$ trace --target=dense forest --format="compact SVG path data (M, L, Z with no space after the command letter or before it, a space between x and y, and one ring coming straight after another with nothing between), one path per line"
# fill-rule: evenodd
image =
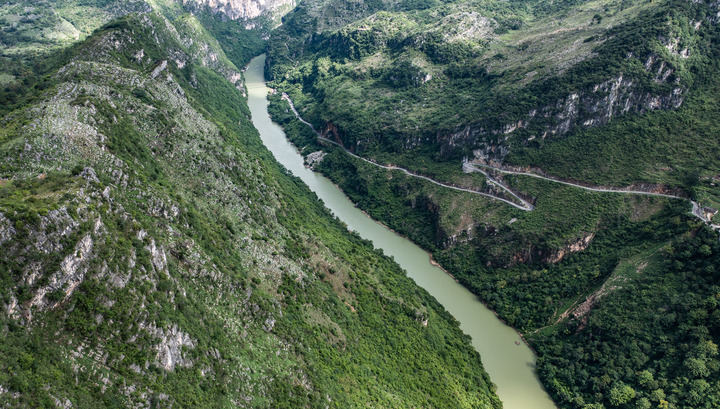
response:
M541 332L529 336L541 355L538 365L540 376L553 392L558 402L571 407L599 407L584 403L604 402L606 407L665 408L713 408L720 402L720 364L717 344L720 334L720 311L717 307L719 294L717 266L720 262L717 233L704 228L683 226L686 233L677 238L618 265L611 282L605 289L614 293L600 298L591 314L568 321L552 332Z
M483 176L463 174L459 168L463 157L591 186L610 186L671 193L717 209L719 201L716 127L718 62L717 3L671 1L653 2L492 2L368 3L364 15L329 18L323 12L334 2L306 2L292 12L270 40L268 64L277 89L290 95L300 114L325 136L341 143L346 149L384 164L393 164L449 184L481 189L489 183ZM520 175L495 175L535 206L529 213L493 201L451 191L353 158L339 148L323 142L288 109L288 104L278 96L271 100L271 113L305 155L320 150L328 154L313 168L333 179L362 210L429 250L437 261L508 323L518 329L537 352L540 378L559 406L570 408L694 408L715 407L719 398L717 344L720 340L715 315L717 233L691 214L689 200L594 192Z

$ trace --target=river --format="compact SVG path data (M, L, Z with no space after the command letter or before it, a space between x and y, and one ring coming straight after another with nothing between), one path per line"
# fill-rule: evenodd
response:
M556 407L543 388L535 372L535 355L521 339L517 332L503 323L471 293L439 268L432 265L426 252L408 240L392 232L364 214L333 184L326 178L304 167L303 160L295 148L287 139L281 127L271 121L267 110L269 89L265 86L264 73L265 54L251 60L245 73L246 85L248 89L248 102L252 116L252 122L259 131L262 141L279 162L308 185L324 203L328 209L351 229L394 258L397 263L404 268L412 279L437 299L460 323L461 329L472 338L472 343L481 356L484 367L497 387L497 393L506 409L552 409Z

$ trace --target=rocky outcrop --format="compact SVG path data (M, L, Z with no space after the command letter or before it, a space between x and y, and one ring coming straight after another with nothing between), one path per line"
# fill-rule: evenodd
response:
M317 151L309 154L305 157L305 164L312 169L314 169L316 165L317 165L322 162L326 155L326 153L322 151Z
M167 67L167 60L162 60L152 71L150 75L153 79L157 78Z
M93 248L94 242L90 234L86 234L75 247L75 251L66 257L61 263L61 270L50 277L50 283L47 289L55 289L65 287L64 291L66 296L69 296L83 280L85 275L85 269L82 268L85 262L91 258L91 253Z
M13 236L14 236L16 232L11 223L9 219L8 219L0 212L0 246L7 241L11 240Z
M31 322L35 311L41 311L51 307L61 299L67 299L84 280L88 267L88 261L92 258L94 242L93 233L88 232L73 241L72 237L78 237L80 224L68 213L67 206L50 211L33 222L26 220L19 220L14 227L10 224L10 220L0 213L0 245L5 253L15 255L12 257L24 267L17 284L12 290L9 303L5 303L5 312L10 316L23 319L27 323ZM15 293L22 288L25 294L24 299L19 300ZM55 263L48 260L63 254L67 254ZM81 192L80 203L88 196ZM90 224L89 215L85 213L84 220ZM54 297L47 297L52 292Z
M498 26L495 20L486 17L475 11L461 11L444 17L441 21L436 24L432 31L440 33L445 41L450 42L466 42L471 40L480 41L492 36L494 28Z
M166 329L156 329L156 336L160 338L160 342L157 348L157 357L158 365L166 370L171 371L177 366L190 367L193 361L183 356L183 348L191 349L195 347L196 342L192 340L188 334L179 330L176 325Z
M239 19L251 19L265 15L275 18L295 7L295 0L183 0L183 4L187 6L206 6L216 13L222 13L234 20Z
M633 113L640 114L660 110L671 110L678 109L684 101L686 89L674 78L675 70L665 61L653 53L645 59L644 66L654 82L665 87L666 91L653 90L641 85L641 81L636 78L620 74L603 82L572 93L550 104L530 110L523 118L494 128L481 124L467 125L450 133L438 133L436 141L440 146L440 155L447 155L453 152L457 146L474 146L479 158L489 162L494 161L500 163L510 151L505 142L517 131L533 125L543 130L527 137L523 142L529 142L536 138L545 139L558 138L578 128L587 128L606 125L614 118ZM687 54L687 50L680 50L680 58ZM407 143L413 145L412 140L408 138Z
M150 239L150 244L145 248L150 252L152 265L155 269L156 273L166 273L167 259L166 254L162 246L158 247L154 239Z
M680 108L686 96L686 89L676 78L675 68L658 55L652 54L642 61L650 82L656 84L657 88L649 87L637 77L620 73L616 76L570 93L566 96L550 103L529 110L524 116L501 125L479 122L459 126L451 131L439 130L433 135L417 132L401 133L403 150L411 150L426 144L436 144L440 158L451 156L457 149L472 147L483 161L501 163L510 152L511 145L506 142L518 131L530 128L539 130L517 142L526 143L536 139L547 139L560 138L578 128L589 128L606 125L616 118L631 114L641 114L662 110L674 110ZM377 142L370 139L360 139L353 143L353 133L339 128L329 120L323 128L323 136L349 147L351 151L362 152L365 147ZM686 58L689 52L685 49L677 51L672 48L675 43L671 41L668 46L680 58Z
M543 117L553 117L557 125L548 126L546 131L540 137L545 138L551 135L562 135L567 133L578 126L589 127L604 125L610 122L613 117L621 116L630 112L641 114L652 111L678 109L682 103L684 91L680 86L676 86L667 94L656 94L638 89L637 81L620 75L605 82L594 86L590 92L570 94L566 99L557 102L554 107L546 107L540 112ZM666 82L674 72L661 61L657 70L656 82ZM535 112L530 112L529 117L535 117Z
M562 260L566 256L571 253L578 252L586 249L590 244L595 235L596 234L592 233L570 244L564 248L556 251L551 254L545 261L548 263L556 263Z

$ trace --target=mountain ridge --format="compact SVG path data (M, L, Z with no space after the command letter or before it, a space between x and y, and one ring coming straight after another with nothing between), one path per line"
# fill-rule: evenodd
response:
M161 12L133 14L112 21L53 61L42 88L2 119L0 186L0 272L2 312L0 319L0 405L11 407L236 407L367 406L500 407L500 403L476 353L451 316L394 263L331 216L306 187L280 167L263 146L249 120L241 74L198 20L187 13L170 20ZM415 373L418 365L435 371ZM455 390L453 397L443 396L444 390Z

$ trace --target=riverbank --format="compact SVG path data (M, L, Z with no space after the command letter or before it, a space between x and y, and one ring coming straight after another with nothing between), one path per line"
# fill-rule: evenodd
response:
M428 253L408 240L392 232L376 221L364 214L332 182L305 167L303 159L292 144L287 140L281 128L270 120L267 111L267 96L269 89L265 87L262 72L258 68L246 71L246 82L249 92L249 104L255 126L260 131L261 139L279 162L309 186L318 196L332 213L362 237L373 242L374 246L393 258L417 284L430 294L458 321L463 332L470 336L473 346L481 356L484 368L497 388L497 393L506 409L552 409L556 407L545 391L534 371L536 357L525 343L517 344L518 334L516 330L502 323L493 312L486 308L478 298L444 271L432 264ZM264 67L263 63L256 59L251 67Z

